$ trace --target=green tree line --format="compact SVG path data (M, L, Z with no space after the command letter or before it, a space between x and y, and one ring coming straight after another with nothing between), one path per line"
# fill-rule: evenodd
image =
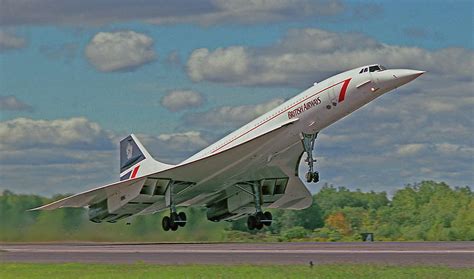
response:
M86 208L68 208L51 211L39 211L31 212L26 210L63 197L59 196L48 198L36 195L16 194L10 191L4 191L0 197L0 241L5 242L28 241L357 241L361 239L361 233L373 232L376 240L389 241L414 241L418 240L435 241L460 240L474 240L474 205L473 194L469 186L452 188L445 184L431 181L424 181L396 191L390 200L385 192L363 192L359 190L352 191L344 187L335 187L326 184L313 197L314 201L311 207L302 211L282 210L272 210L274 221L272 225L261 231L248 231L244 220L230 223L226 222L214 223L207 221L205 208L185 208L189 221L185 228L174 232L164 232L161 228L161 214L134 217L131 225L125 225L124 221L113 224L106 223L96 224L89 221Z

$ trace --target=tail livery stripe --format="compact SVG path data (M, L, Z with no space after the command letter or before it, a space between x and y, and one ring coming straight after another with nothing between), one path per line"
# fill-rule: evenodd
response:
M126 180L130 178L132 172L130 171L124 175L120 177L120 181Z
M131 177L132 179L136 177L138 170L140 166L141 165L139 165L135 167L131 175Z
M347 88L351 79L351 78L347 79L346 79L343 84L339 95L339 99L338 102L340 102L344 101L346 92L347 90Z
M139 164L138 166L137 166L132 170L134 171L130 171L124 175L120 177L120 181L126 180L131 178L135 178L137 174L138 170L140 166Z

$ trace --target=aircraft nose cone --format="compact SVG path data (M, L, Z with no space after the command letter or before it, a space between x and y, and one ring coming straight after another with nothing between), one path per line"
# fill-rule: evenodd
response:
M410 80L412 80L418 77L424 73L425 73L425 71L413 70L404 70L401 74L401 78L410 78Z
M425 71L413 70L408 69L404 69L402 70L398 70L395 74L394 72L394 77L396 77L396 79L403 83L403 84L411 81L415 79L421 75L425 73Z
M425 71L406 69L390 69L386 70L372 73L372 75L376 81L378 86L384 90L378 92L387 92L406 84L420 76L425 73Z

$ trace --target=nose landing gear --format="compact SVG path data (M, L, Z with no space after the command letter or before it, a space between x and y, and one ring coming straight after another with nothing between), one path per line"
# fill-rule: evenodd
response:
M308 171L305 176L307 182L310 183L310 182L317 183L319 180L319 172L315 171L316 172Z
M305 176L307 182L310 183L310 182L317 183L319 180L319 172L315 171L314 170L314 164L317 160L313 158L313 153L315 141L317 137L318 133L311 134L301 133L301 140L304 150L304 151L307 155L306 161L308 165L309 169Z

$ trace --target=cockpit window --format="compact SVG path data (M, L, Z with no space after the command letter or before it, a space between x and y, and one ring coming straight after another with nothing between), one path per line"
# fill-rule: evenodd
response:
M370 66L369 68L369 72L381 71L380 67L377 65L373 66Z
M386 68L380 65L373 65L373 66L362 68L359 73L359 74L364 73L369 71L370 72L382 71L386 70Z

